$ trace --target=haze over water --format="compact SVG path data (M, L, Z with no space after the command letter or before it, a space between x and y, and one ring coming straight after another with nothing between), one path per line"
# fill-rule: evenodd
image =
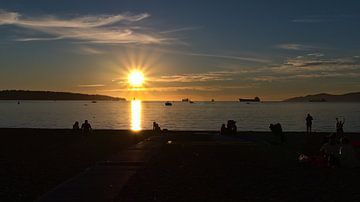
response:
M360 132L360 103L292 103L276 102L254 103L249 104L236 102L197 102L193 104L182 102L174 102L171 107L164 106L164 102L149 102L145 101L133 103L129 101L125 102L102 102L92 103L89 101L23 101L18 105L16 101L0 101L0 128L10 127L15 128L71 128L73 123L78 120L81 124L87 118L95 129L151 129L153 120L158 122L162 128L166 128L170 130L219 130L221 124L226 122L229 118L237 121L238 130L243 131L269 131L268 127L270 123L281 123L285 131L305 131L305 117L308 112L314 117L313 131L318 131L333 132L335 125L335 118L341 116L345 117L346 121L344 128L345 132Z

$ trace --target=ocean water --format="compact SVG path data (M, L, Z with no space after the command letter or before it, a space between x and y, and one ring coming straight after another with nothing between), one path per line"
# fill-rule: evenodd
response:
M151 129L153 120L158 122L162 128L166 128L170 130L219 130L222 123L226 123L227 119L232 119L237 122L238 130L251 131L269 131L268 127L270 123L281 123L285 131L305 131L305 118L308 112L314 117L313 128L314 131L334 131L336 117L345 117L346 120L344 128L345 132L360 132L360 103L291 103L275 102L253 103L249 104L237 102L196 102L192 104L184 102L173 102L173 106L164 106L164 102L136 102L128 101L124 102L100 101L96 103L92 103L89 101L23 101L19 104L15 101L0 101L0 128L71 128L73 123L78 120L81 124L87 118L95 129Z

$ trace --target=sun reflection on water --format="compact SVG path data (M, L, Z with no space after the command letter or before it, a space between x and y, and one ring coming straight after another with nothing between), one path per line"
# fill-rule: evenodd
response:
M131 103L131 130L134 131L140 131L141 129L141 100L132 100Z

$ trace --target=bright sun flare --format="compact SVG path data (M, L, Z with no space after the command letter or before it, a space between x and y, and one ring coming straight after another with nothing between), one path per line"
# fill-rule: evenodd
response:
M142 85L144 81L144 76L142 72L138 71L134 71L130 73L128 77L128 81L131 86L137 87Z

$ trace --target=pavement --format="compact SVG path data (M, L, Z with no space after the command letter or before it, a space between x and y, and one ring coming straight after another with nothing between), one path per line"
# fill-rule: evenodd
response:
M110 157L106 160L98 163L92 167L88 168L82 173L77 176L62 183L49 192L40 197L37 201L40 202L72 202L85 201L89 202L93 201L100 202L105 202L112 201L123 187L127 184L128 180L152 158L159 151L161 146L166 142L163 136L152 136L136 144L121 152Z

